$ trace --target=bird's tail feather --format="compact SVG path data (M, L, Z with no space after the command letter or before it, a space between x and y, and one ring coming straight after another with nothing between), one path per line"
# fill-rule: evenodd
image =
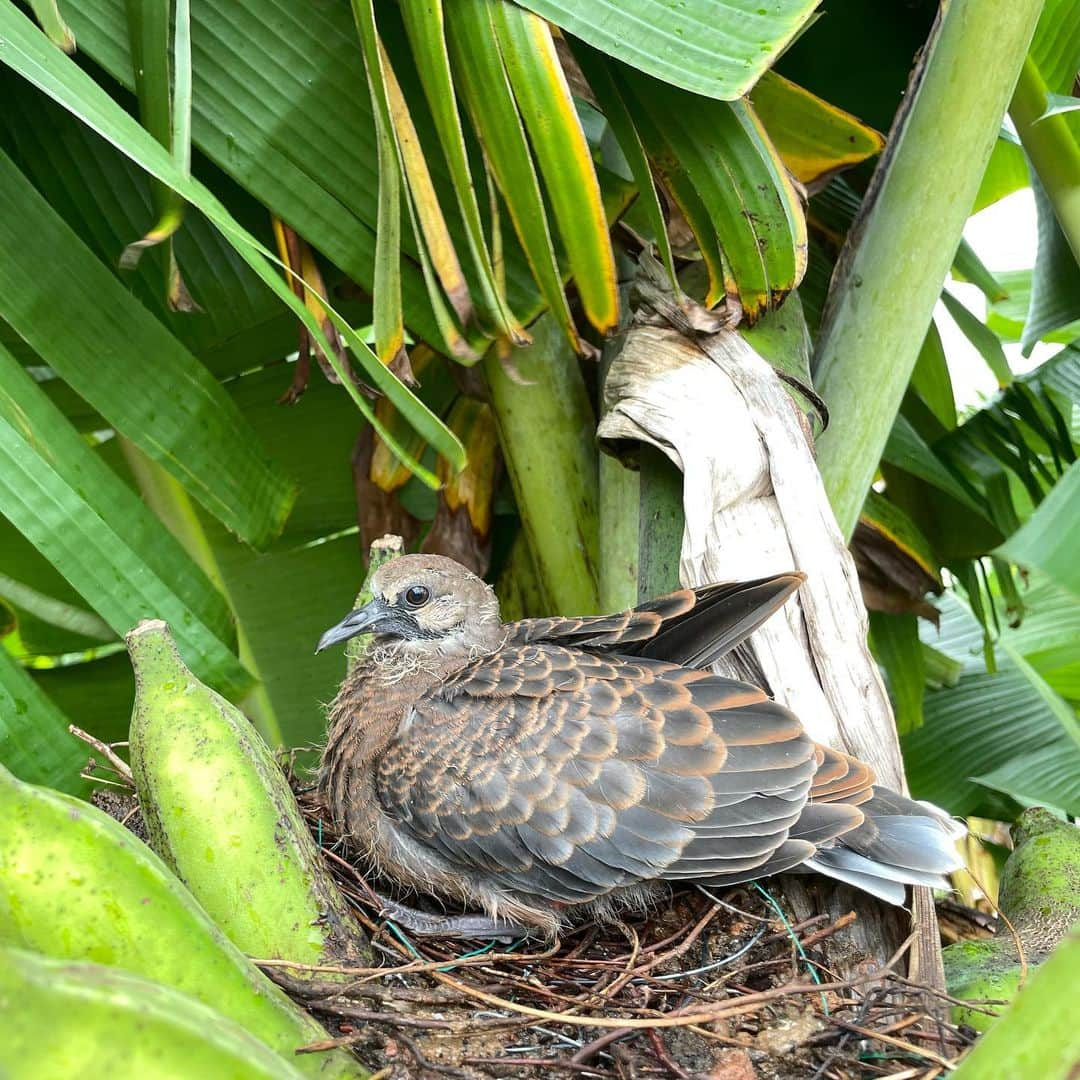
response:
M939 889L950 889L948 875L964 865L955 843L965 832L964 826L933 805L908 799L886 789L874 788L874 797L858 806L866 816L863 824L826 845L821 846L805 867L869 892L887 902L899 905L904 903L907 885L922 885Z

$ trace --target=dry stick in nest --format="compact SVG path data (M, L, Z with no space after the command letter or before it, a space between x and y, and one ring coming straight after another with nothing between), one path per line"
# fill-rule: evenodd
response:
M437 970L431 972L432 976L445 985L453 987L466 996L496 1008L547 1021L589 1027L647 1029L677 1027L713 1022L718 1019L756 1011L761 1004L789 996L844 990L885 976L905 954L915 938L911 935L884 966L848 980L817 984L792 984L748 995L703 1011L687 1013L681 1010L674 1013L645 1018L618 1018L603 1016L588 1016L553 1012L524 1005L478 990Z
M99 783L108 783L134 790L134 782L130 766L114 752L113 745L128 745L125 743L107 744L74 724L70 724L68 729L71 734L87 744L106 758L117 775L121 778L121 782L111 781L93 775L93 771L98 767L97 762L92 758L80 774L83 778Z
M611 1000L634 978L648 978L648 972L663 963L685 953L700 936L721 907L731 908L731 904L714 902L702 914L662 941L643 947L630 927L624 927L632 945L628 953L611 958L579 958L582 949L596 940L597 928L588 928L585 939L566 956L556 956L560 943L543 953L527 956L510 953L421 960L413 945L388 939L393 949L405 955L410 946L416 959L395 968L344 969L364 980L380 978L393 972L429 974L461 997L474 999L519 1016L581 1026L608 1028L608 1032L579 1051L570 1062L588 1070L578 1056L588 1050L592 1056L621 1039L645 1029L651 1037L664 1027L686 1027L711 1039L732 1042L698 1026L715 1020L757 1012L769 1004L797 995L846 990L882 977L926 990L896 976L890 971L910 944L910 939L885 966L856 978L817 985L792 984L742 996L711 1007L689 1006L667 1015ZM614 982L571 998L528 980L492 969L501 962L518 965L546 962L558 966L567 965L589 969L621 967ZM522 990L565 1001L570 1009L560 1012L521 1005L490 992L499 984L482 989L449 977L445 970L479 966L496 979L516 985ZM834 1028L845 1032L844 1040L853 1034L876 1038L934 1063L935 1074L952 1065L942 1055L922 1050L913 1043L898 1039L888 1031L876 1032L862 1025L831 1018ZM635 1018L581 1015L580 1009L597 1000L598 995L611 1010L654 1013ZM830 926L815 932L805 940L821 940L850 922L853 916L846 912ZM371 890L352 866L334 856L341 869L347 872L364 893L371 895ZM352 1010L356 1015L393 1024L397 1018L362 1010ZM889 1030L897 1031L919 1021L922 1016L911 1016ZM819 915L799 923L796 932L821 921ZM514 1026L528 1020L507 1018L494 1026ZM559 1067L558 1060L539 1059L548 1067ZM863 1002L860 1019L866 1016L870 1000ZM335 987L335 996L347 995L347 988ZM666 1068L672 1068L659 1052L657 1056ZM771 935L770 940L779 940L791 934ZM666 952L661 951L672 942L679 943ZM926 1033L915 1033L922 1038L934 1037ZM835 1056L823 1066L827 1071ZM440 997L439 1004L451 1003ZM753 919L749 912L738 912ZM489 1063L478 1058L476 1064ZM672 1071L679 1075L677 1063ZM515 1059L523 1067L524 1059ZM651 959L639 963L646 955Z

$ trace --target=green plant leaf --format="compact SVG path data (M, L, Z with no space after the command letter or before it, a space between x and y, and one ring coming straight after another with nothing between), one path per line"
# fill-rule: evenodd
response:
M165 151L95 83L70 60L49 47L43 36L13 6L0 7L0 32L5 38L5 47L0 53L0 58L64 106L158 179L169 184L210 218L249 266L296 314L325 353L357 407L378 428L371 407L342 366L314 316L295 295L273 267L279 261L235 221L220 201L200 182L184 175ZM388 395L421 434L453 463L464 464L464 451L456 437L413 396L393 373L383 366L351 326L322 297L325 310L379 390ZM434 487L438 478L417 462L410 462L414 472ZM408 457L384 432L379 432L401 456Z
M1021 592L1025 616L1020 624L1005 631L1013 648L1025 657L1051 688L1075 706L1080 706L1080 606L1073 595L1037 572L1028 575L1028 587Z
M1078 454L1069 419L1075 404L1080 402L1080 349L1066 348L1035 370L1019 377L980 409L967 418L961 426L934 441L933 452L944 466L971 488L983 509L989 512L1003 536L1013 533L1040 503Z
M0 226L0 246L8 254L0 263L0 314L58 374L110 422L174 475L194 497L250 543L263 545L282 527L294 497L286 478L266 457L214 379L127 291L53 212L6 155L0 153L0 198L18 212L4 214ZM50 304L54 316L42 319L42 302Z
M680 174L689 180L703 207L722 250L726 293L741 305L746 320L752 324L765 310L777 306L801 279L806 265L806 220L784 165L752 109L744 102L723 103L693 95L622 67L616 74L649 157L669 185ZM689 213L677 187L671 188L700 241L702 228Z
M197 5L192 13L193 87L192 137L195 144L233 178L368 291L373 287L377 209L377 177L375 132L369 97L356 91L365 81L363 59L348 5L328 5L315 12L299 0L259 0L251 5ZM80 49L128 89L135 85L127 40L125 0L85 0L68 12ZM403 297L411 331L423 337L438 335L428 305L421 273L407 245L403 265Z
M498 329L515 345L528 344L528 336L509 308L504 287L497 277L485 235L451 74L442 0L402 0L399 6L414 59L448 167L455 195L460 209L470 251L478 276L478 286L483 304Z
M920 436L904 415L897 416L882 456L883 460L931 484L965 505L972 511L984 517L984 511L974 493L953 474Z
M642 208L668 276L669 283L675 295L681 293L666 223L646 153L622 95L602 54L580 43L570 40L574 55L594 94L626 160L638 190L638 203Z
M68 53L73 53L75 49L75 39L70 29L64 21L58 9L57 0L29 0L30 7L35 17L52 43Z
M932 320L912 374L911 387L945 429L950 430L957 426L957 415L954 392L942 341L936 324Z
M1056 743L1028 752L1022 752L986 773L971 777L975 782L993 790L1005 793L1023 806L1045 804L1075 816L1080 810L1080 747L1071 751Z
M497 184L536 281L568 340L578 349L579 343L564 293L544 203L525 132L496 39L488 0L456 0L446 9L448 37L458 91L481 142L489 169Z
M849 113L832 105L775 72L763 74L750 93L749 99L786 166L799 181L806 185L821 185L838 172L878 154L885 145L884 137Z
M976 213L1018 190L1027 187L1031 181L1026 159L1021 148L1012 140L999 137L995 143L971 212Z
M905 761L913 795L937 802L954 814L967 815L988 809L986 780L1011 761L1026 761L1025 797L1059 807L1064 793L1074 809L1080 804L1080 726L1072 709L1054 692L1014 646L1006 630L996 644L998 671L989 675L982 658L983 630L966 606L951 592L941 599L942 620L939 634L928 628L922 630L925 641L965 665L956 686L926 693L923 726L903 739ZM1071 779L1063 794L1060 765L1062 761L1071 763Z
M59 573L9 521L0 518L0 565L3 569L0 593L17 620L17 641L7 643L10 650L20 660L45 656L54 657L100 647L103 641L116 641L116 634L97 615L87 610L85 602Z
M952 273L955 278L975 284L987 299L988 303L992 304L1007 298L1007 293L1001 284L983 263L969 243L962 237L953 262Z
M989 327L946 289L942 291L941 298L947 311L970 342L980 354L997 380L999 386L1006 386L1012 381L1013 377L1000 340Z
M373 293L376 354L381 362L387 366L401 362L404 346L404 327L401 295L400 208L401 171L387 94L382 51L376 26L373 0L352 0L352 8L364 55L376 131L378 162L378 202Z
M191 90L192 84L189 0L176 0L175 6L155 0L126 0L129 37L141 121L160 144L169 149L179 169L190 175L191 149ZM165 294L171 306L185 311L193 307L176 265L170 239L182 224L185 205L183 199L167 185L155 181L152 185L156 222L141 239L129 244L121 257L121 266L128 269L136 265L147 248L163 243L166 249Z
M666 82L703 95L731 101L745 93L812 15L817 0L780 0L767 6L755 0L691 0L676 5L662 0L525 0L523 5L597 49Z
M1080 26L1072 0L1049 0L1045 4L1026 60L1015 88L1009 112L1030 165L1036 194L1052 208L1057 225L1075 260L1080 258L1080 211L1075 192L1080 179L1080 116L1070 111L1059 111L1049 108L1051 95L1072 93L1077 70L1077 58L1080 54ZM1052 288L1053 282L1048 279L1045 285Z
M498 47L550 201L566 256L586 317L601 334L613 330L618 318L618 301L615 285L615 263L600 190L588 145L547 22L506 0L488 0Z
M115 640L115 634L104 620L83 608L52 597L4 574L0 574L0 593L12 608L20 608L36 617L40 620L72 635L98 642L107 642Z
M1054 208L1038 178L1034 176L1032 183L1036 204L1038 224L1038 238L1035 265L1031 273L1031 291L1021 339L1022 352L1026 356L1030 354L1036 342L1080 320L1080 264L1061 229Z
M160 286L166 271L159 252L148 250L137 269L119 274L117 260L126 243L143 230L153 214L148 175L67 111L10 70L0 66L0 96L6 104L0 112L0 145L77 235L146 307L219 379L280 359L297 347L297 327L294 318L202 214L190 208L183 228L172 240L184 282L201 310L196 316L170 310ZM255 235L270 242L266 210L204 160L199 170L227 200L231 212ZM361 323L370 323L370 308L353 301L346 310ZM0 333L5 345L17 355L30 351L19 339Z
M1031 302L1032 278L1033 271L1029 270L998 272L997 277L1008 293L1008 297L990 306L987 315L987 325L1005 342L1020 342L1024 334L1024 328ZM1038 340L1066 345L1080 338L1080 317L1076 320L1051 331L1044 332Z
M1000 555L1019 565L1037 569L1053 582L1061 586L1080 599L1080 561L1077 557L1076 540L1080 533L1080 461L1074 461L1025 524L997 550Z
M252 681L232 651L232 616L222 597L150 511L80 438L10 354L0 348L0 484L6 516L62 574L116 633L123 634L142 618L159 617L168 621L187 662L201 677L227 694L242 691Z
M1040 120L1053 116L1080 110L1080 98L1068 95L1049 93L1047 97L1047 107Z
M871 643L875 657L885 670L891 699L893 704L898 734L904 735L919 728L923 722L923 700L925 677L925 662L917 628L918 617L913 614L891 614L871 610L870 615Z
M90 786L78 775L87 758L86 748L67 732L69 720L36 685L28 673L0 645L0 762L22 780L79 795L85 795Z

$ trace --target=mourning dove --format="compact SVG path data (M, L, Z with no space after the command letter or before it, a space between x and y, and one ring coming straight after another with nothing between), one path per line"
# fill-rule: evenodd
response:
M955 825L942 810L876 786L870 766L810 740L796 717L757 687L703 670L746 638L800 586L801 573L680 591L612 616L531 619L504 624L491 586L449 558L411 554L388 562L372 577L372 599L322 636L319 649L361 633L374 634L371 646L332 702L318 785L328 812L356 851L386 879L475 913L435 917L388 901L387 913L412 930L478 937L554 931L583 914L605 917L627 904L642 905L664 881L725 886L799 868L851 883L893 904L903 904L907 883L947 889L946 874L959 867Z

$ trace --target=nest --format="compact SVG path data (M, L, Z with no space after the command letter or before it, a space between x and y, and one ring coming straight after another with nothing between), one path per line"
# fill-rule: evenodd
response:
M516 947L410 935L379 917L380 898L351 862L342 839L331 834L312 793L293 779L294 790L331 873L370 940L370 966L307 966L279 960L256 960L263 972L324 1024L334 1037L302 1049L305 1054L349 1046L371 1072L371 1080L530 1078L730 1080L862 1080L874 1077L931 1080L950 1070L976 1037L974 1030L947 1022L951 997L897 973L909 942L885 964L844 980L828 969L822 946L856 919L852 911L835 920L824 914L795 923L761 882L715 892L698 887L674 890L667 904L613 923L583 923L544 948L527 941ZM116 786L95 793L94 801L138 834L143 827L130 778L118 770Z
M764 885L754 883L719 892L690 888L674 891L665 906L608 924L583 923L543 949L528 941L515 948L434 937L414 937L379 916L379 897L350 861L342 840L329 834L311 792L299 791L301 805L337 882L370 937L371 967L307 968L276 962L262 964L263 970L338 1036L310 1050L349 1045L380 1080L415 1078L569 1077L618 1079L668 1077L710 1080L851 1080L881 1076L930 1080L949 1070L973 1041L976 1032L946 1021L950 997L898 974L906 945L883 966L844 980L827 969L820 946L855 920L854 912L835 920L824 914L794 924Z

